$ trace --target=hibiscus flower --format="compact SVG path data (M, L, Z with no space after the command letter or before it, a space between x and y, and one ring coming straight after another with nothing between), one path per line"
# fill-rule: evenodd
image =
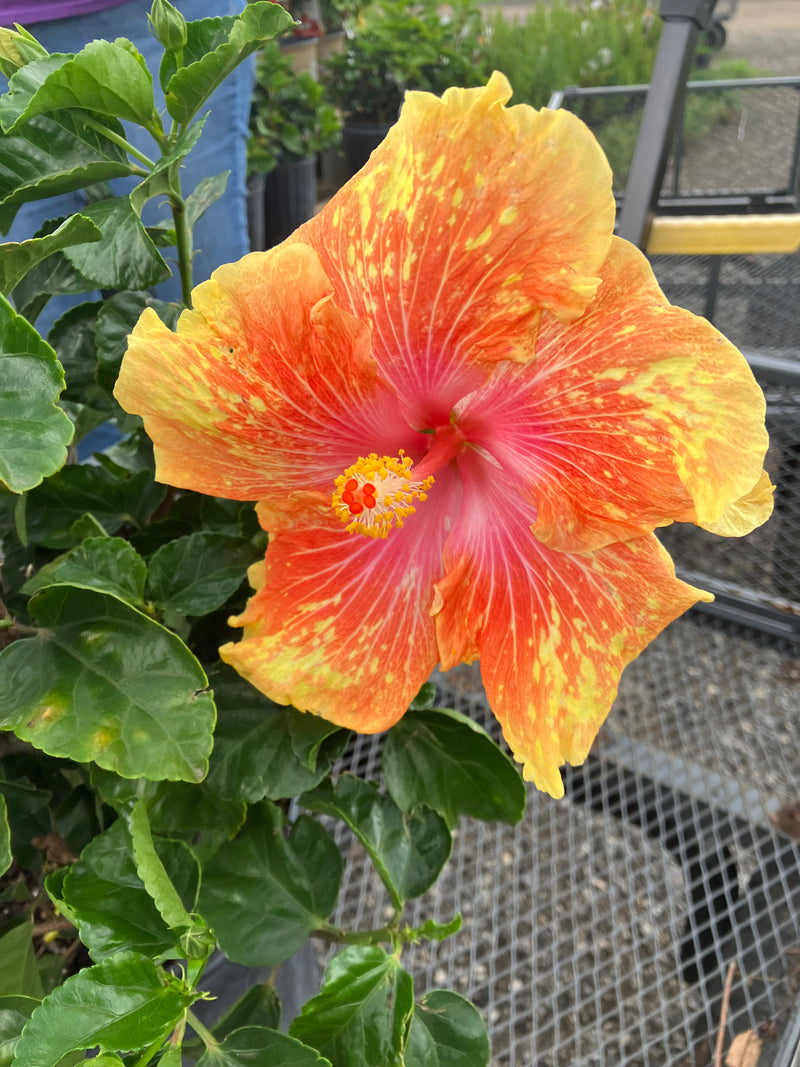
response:
M433 667L479 660L487 698L526 777L556 797L563 793L560 764L582 762L613 701L622 670L669 622L707 594L680 581L653 530L677 520L742 535L767 518L772 489L761 468L766 448L763 398L741 354L705 321L667 303L641 253L613 236L614 206L608 165L591 133L570 113L506 105L512 89L497 73L484 88L408 94L399 122L367 164L318 215L278 248L220 268L197 289L174 334L148 309L132 333L115 395L126 410L140 414L154 443L159 480L214 495L254 501L270 539L265 561L250 572L255 594L234 624L244 637L221 648L221 657L270 697L362 732L381 732L399 719Z

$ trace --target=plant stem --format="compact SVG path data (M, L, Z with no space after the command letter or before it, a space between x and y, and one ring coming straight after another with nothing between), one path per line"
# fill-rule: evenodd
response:
M35 636L41 631L37 628L16 622L1 599L0 600L0 631L13 631L15 634L25 636Z
M402 933L395 925L391 925L373 930L351 931L343 930L329 924L313 931L312 935L326 941L347 944L376 944L387 941L393 945L397 943L398 938L402 938Z
M208 1050L216 1050L220 1044L213 1035L200 1021L191 1011L187 1011L186 1017L189 1024L195 1031L202 1040Z
M162 154L166 153L169 149L170 145L170 138L166 135L161 118L158 112L154 110L150 121L144 127L151 135L158 145Z
M16 622L12 619L4 619L0 621L0 630L5 631L11 634L12 639L19 637L35 637L42 631L38 628Z
M186 1023L186 1012L182 1018L176 1026L171 1035L169 1041L171 1046L180 1048L184 1038Z
M84 116L83 119L84 124L96 130L142 163L151 171L155 168L155 163L133 146L125 139L106 126L88 116Z
M185 201L179 197L172 201L171 197L171 206L175 227L179 275L181 284L182 300L187 308L192 308L191 294L192 290L192 262L191 233L186 221Z
M164 1038L161 1036L145 1049L141 1056L134 1062L133 1067L144 1067L153 1057L163 1044Z

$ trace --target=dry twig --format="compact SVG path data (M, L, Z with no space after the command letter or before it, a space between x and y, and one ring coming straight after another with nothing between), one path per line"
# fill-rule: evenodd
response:
M722 1001L721 1005L719 1027L715 1050L714 1063L714 1067L723 1067L722 1056L729 1004L732 986L737 967L735 960L728 967Z

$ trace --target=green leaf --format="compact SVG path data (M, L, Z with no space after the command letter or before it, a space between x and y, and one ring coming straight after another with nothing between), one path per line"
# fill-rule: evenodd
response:
M104 181L130 174L132 167L124 150L98 130L87 126L80 112L61 111L48 115L40 115L0 138L0 202L5 223L3 232L7 231L18 207L23 203L71 192L98 181ZM113 136L124 137L124 129L120 123L107 119L98 123Z
M418 929L420 939L434 940L440 942L445 940L459 931L462 925L462 914L458 914L445 924L432 919L426 920Z
M142 209L148 200L161 195L168 195L174 187L169 172L174 165L179 163L193 148L201 134L206 118L203 118L181 133L168 153L160 158L151 172L130 194L130 201L137 215L141 216Z
M0 724L13 729L17 735L52 755L65 756L81 762L92 760L127 777L200 781L206 773L215 716L214 706L202 667L179 638L139 612L108 595L65 585L41 590L30 602L30 613L43 628L38 637L16 641L0 653Z
M39 1000L31 997L19 996L1 996L0 1001L0 1067L10 1067L13 1060L16 1045L24 1027L33 1011L39 1005Z
M103 537L109 536L103 527L92 514L84 513L81 517L71 524L69 533L71 542L81 542L87 538L96 536Z
M245 821L246 806L243 802L222 799L208 787L206 782L189 784L184 782L149 782L143 779L129 780L95 766L90 771L92 785L104 802L126 815L135 800L140 797L146 799L152 831L165 837L178 838L190 842L194 854L203 862L217 851L223 841L230 840L241 828Z
M64 386L64 376L52 350L27 321L17 314L6 299L0 295L0 482L17 494L39 485L43 479L61 467L67 459L67 446L73 435L73 428L69 419L55 404Z
M206 1052L197 1063L197 1067L252 1067L259 1064L267 1064L271 1067L331 1067L330 1062L317 1054L315 1050L290 1037L275 1030L254 1026L247 1026L230 1033L218 1048Z
M145 804L140 798L133 805L129 818L129 826L136 869L139 876L165 922L172 929L182 929L192 925L192 920L168 875L155 847Z
M248 541L209 532L197 532L168 543L158 550L149 561L148 581L152 597L162 609L199 617L221 607L245 580L247 568L263 554Z
M421 805L409 814L403 813L390 797L381 794L376 785L349 774L342 774L335 785L327 778L316 789L300 797L300 803L308 808L342 819L357 836L369 854L397 909L401 908L405 900L421 895L433 884L450 855L452 839L444 819L431 809Z
M107 410L62 399L61 406L72 422L74 427L73 445L79 443L96 427L108 421L112 411ZM105 536L105 531L101 527L99 533Z
M63 883L72 867L57 867L45 877L45 888L55 907L56 913L62 915L77 928L77 922L72 910L66 902L63 895Z
M73 56L65 54L48 54L32 59L14 72L9 81L8 91L0 99L0 127L5 133L9 132L13 123L21 119L26 106L49 75L59 70ZM14 85L10 83L15 78Z
M324 719L272 702L228 667L214 669L209 677L218 711L218 720L208 779L209 786L224 797L240 798L251 803L266 798L274 800L291 797L314 787L330 770L333 763L341 756L350 734Z
M87 293L92 287L91 283L81 276L60 251L49 256L33 267L17 285L12 294L13 301L18 311L33 324L52 295L79 295ZM52 232L61 224L61 220L48 220L37 234L37 237L46 236L48 231Z
M70 464L52 476L27 497L27 529L30 540L45 547L60 549L70 548L85 537L113 533L125 526L143 524L163 500L166 490L165 486L154 482L152 471L142 471L132 476L115 476L99 466ZM95 521L82 524L79 529L74 526L87 515L91 515Z
M32 938L32 922L27 919L12 920L0 929L0 957L3 963L0 973L0 996L23 996L41 999L44 994L38 972Z
M56 986L60 984L64 977L64 958L59 954L46 952L37 959L37 968L44 992L45 997L51 993ZM73 1067L73 1064L82 1058L82 1053L72 1053L61 1061L59 1067Z
M423 684L418 693L409 706L409 710L414 711L420 711L432 708L435 704L437 692L436 684L429 682Z
M133 290L146 289L170 277L170 269L146 231L131 203L130 197L122 196L89 204L81 210L101 230L102 238L95 244L74 245L65 251L66 257L82 275L100 287Z
M280 1025L281 1013L280 1002L274 988L269 983L257 983L251 987L225 1014L213 1028L213 1035L220 1041L241 1027L262 1027L277 1031Z
M452 710L429 709L422 711L410 711L389 731L383 751L382 766L387 788L401 809L407 811L424 802L440 813L452 828L461 814L485 821L500 820L515 826L523 815L526 799L524 782L515 766L483 730L464 715Z
M413 981L401 968L397 959L376 946L350 946L333 958L329 966L320 994L308 1001L289 1029L290 1034L321 1052L337 1067L401 1067L413 1006Z
M92 537L87 539L64 555L42 567L23 587L23 592L30 595L47 586L66 584L92 589L109 594L125 602L136 605L143 603L147 567L145 562L128 542L121 538L105 537Z
M183 50L183 66L178 68L174 53L166 52L163 60L160 75L169 114L180 124L187 124L234 68L264 42L282 33L294 24L288 12L279 5L262 0L247 5L241 15L199 20L187 23L187 43Z
M75 55L52 54L24 65L9 80L9 91L0 98L0 124L7 133L20 123L37 115L60 110L78 108L147 126L153 116L155 107L152 86L152 78L143 62L132 53L130 42L119 39L116 43L96 39Z
M78 402L85 402L87 392L97 388L94 380L97 356L95 341L95 330L98 311L102 305L102 301L92 301L73 306L60 316L48 334L48 342L54 349L65 373L67 385L63 398Z
M181 305L156 299L146 292L125 292L117 293L105 300L98 316L95 339L98 352L97 379L100 385L110 392L117 380L120 365L127 346L128 337L145 307L152 307L167 326L175 328Z
M221 948L234 961L253 966L279 964L300 948L311 932L322 924L335 906L342 870L341 856L329 833L315 819L300 817L289 838L282 836L285 819L279 808L266 801L251 809L245 827L233 841L222 846L205 867L200 899L200 910L214 929Z
M153 958L171 958L178 954L179 937L170 930L138 873L130 833L121 819L89 843L63 879L61 894L93 959L98 961L120 951L134 950ZM193 905L199 882L198 865L188 848L181 842L157 839L157 856L176 881L184 898Z
M14 1067L55 1067L66 1053L100 1046L101 1052L139 1049L168 1034L183 1014L184 998L176 988L164 984L155 965L151 960L133 953L120 953L67 979L34 1012L17 1046Z
M10 242L0 245L0 293L11 293L27 273L41 261L53 254L71 246L100 241L102 235L100 229L88 216L88 207L84 213L72 215L50 234L21 242Z
M5 798L0 792L0 876L6 873L12 863L13 858L11 848L11 832L8 820L8 811Z
M191 228L217 200L224 195L230 171L228 170L215 175L203 178L186 199L186 217L187 223Z
M16 860L21 866L36 867L41 864L41 854L30 842L35 835L49 833L52 827L49 805L52 799L52 793L48 790L37 788L25 777L10 781L0 778L0 791L6 802L11 830L11 849Z
M241 829L246 817L246 805L241 801L221 799L206 783L162 782L156 785L152 797L148 800L151 824L156 832L170 836L179 835L191 841L193 850L202 861L216 852L222 842L229 840Z
M490 1045L486 1026L475 1006L461 996L449 990L433 990L425 995L416 1007L412 1021L405 1057L405 1067L488 1067L490 1056Z

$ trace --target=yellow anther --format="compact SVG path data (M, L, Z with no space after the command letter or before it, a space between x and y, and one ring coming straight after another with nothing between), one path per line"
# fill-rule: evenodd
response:
M398 457L371 455L360 458L336 479L332 505L349 532L357 532L369 537L384 539L393 527L402 527L404 519L415 511L414 502L426 500L426 491L434 482L433 476L414 481L412 460L401 449Z

